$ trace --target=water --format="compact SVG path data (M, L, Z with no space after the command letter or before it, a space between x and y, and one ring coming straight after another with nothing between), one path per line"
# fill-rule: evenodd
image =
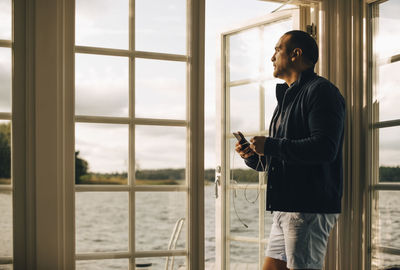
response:
M125 192L79 192L76 196L76 240L77 253L128 251L129 247L129 219L133 217L129 215L129 194ZM136 212L134 218L136 219L136 238L135 242L137 250L164 250L168 248L168 244L175 222L181 217L185 217L186 196L184 192L141 192L136 194ZM400 248L400 201L399 191L380 191L380 203L378 207L379 222L375 225L380 228L379 233L375 235L374 241L382 245ZM245 200L243 191L239 191L235 200L236 209L241 218L250 227L246 229L239 221L231 207L231 234L240 236L258 237L258 202L252 204ZM215 209L214 186L205 186L205 258L207 264L215 261ZM12 232L11 217L12 197L10 193L0 193L0 210L1 214L0 223L1 228L0 237L0 256L11 256L12 244L11 238ZM116 260L90 261L77 261L77 269L127 269L129 262L126 258ZM239 262L257 262L257 252L251 244L238 244L238 242L231 242L231 255ZM381 267L393 264L400 264L400 256L375 253L374 258L374 264ZM136 261L141 263L150 262L154 264L152 270L164 268L165 258L141 258ZM185 249L186 237L185 225L179 237L176 249ZM266 212L266 222L265 235L268 236L270 224L270 214ZM176 259L174 270L185 263L185 257ZM250 201L257 197L255 191L248 190L246 195ZM9 269L1 265L0 269Z

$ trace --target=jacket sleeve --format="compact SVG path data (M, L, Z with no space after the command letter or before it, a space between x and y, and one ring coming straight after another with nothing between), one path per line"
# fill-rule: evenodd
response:
M257 171L265 171L266 169L266 157L264 156L259 157L257 154L254 154L254 155L246 159L245 160L245 164L249 167Z
M270 137L266 138L264 150L265 154L270 156L277 157L288 162L307 163L322 163L331 162L335 159L341 145L344 127L345 111L345 102L338 89L334 86L326 82L318 85L310 90L306 106L308 109L308 116L307 120L309 129L309 136L301 139L275 138Z

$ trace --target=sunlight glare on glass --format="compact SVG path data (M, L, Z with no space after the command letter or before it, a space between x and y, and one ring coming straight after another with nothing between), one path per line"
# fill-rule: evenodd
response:
M230 90L230 130L233 132L239 131L244 132L252 132L260 130L260 91L259 84L253 83L239 86L231 87Z
M378 66L376 70L377 74L374 92L374 107L378 113L378 119L376 120L383 121L400 119L400 106L398 106L400 99L400 91L397 89L400 84L400 77L397 75L400 68L400 62L396 62L389 64L385 64Z
M389 1L385 1L377 4L378 5L379 13L378 18L375 18L377 26L377 32L374 37L374 53L378 56L379 60L384 60L385 58L400 54L400 48L398 45L400 41L400 16L399 18L400 10L400 1L396 0Z
M259 78L260 72L260 62L264 60L261 57L261 43L259 29L257 28L248 30L229 36L229 60L230 82L242 79L248 79Z

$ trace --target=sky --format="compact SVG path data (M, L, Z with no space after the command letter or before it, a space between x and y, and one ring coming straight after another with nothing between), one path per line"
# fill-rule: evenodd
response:
M216 122L220 117L216 115L217 67L218 41L221 33L243 24L251 19L265 15L281 5L257 0L207 0L206 5L205 85L205 168L216 168ZM76 105L76 114L99 116L110 116L127 117L129 112L129 58L122 57L76 54ZM140 59L136 59L135 81L136 89L135 104L137 117L150 118L185 119L186 102L185 98L186 76L186 64L181 62ZM185 0L159 1L155 4L147 0L136 0L136 31L135 44L136 50L177 54L186 54L186 19ZM76 45L129 49L129 0L76 0ZM118 172L127 171L129 160L128 154L129 140L128 127L123 125L77 123L76 128L76 147L82 157L89 161L90 171L103 172ZM185 129L180 127L138 126L135 134L136 140L136 166L143 169L162 168L181 168L185 166ZM271 78L265 83L266 93L266 120L270 117L274 104L274 85L277 81L271 77L271 55L267 55L268 50L261 56L253 53L258 38L257 32L248 32L231 38L231 79L240 79L255 76L258 72L253 63L265 62L265 76ZM394 75L400 67L400 62L380 67L380 75L374 99L380 102L379 111L381 120L400 119L400 107L396 105L400 99L400 91L395 90L400 83L400 76ZM258 117L247 117L259 114L257 105L251 106L257 98L258 85L249 85L235 88L231 96L232 116L232 130L250 130L259 123ZM383 58L400 53L393 33L400 33L398 18L400 11L400 1L390 1L381 4L379 27L380 34L376 40L377 56ZM381 129L380 134L380 161L381 165L400 166L400 127ZM0 48L0 112L10 112L11 104L11 53L9 48ZM10 40L11 36L11 0L0 0L0 39ZM267 45L272 48L282 33L267 28L264 34Z

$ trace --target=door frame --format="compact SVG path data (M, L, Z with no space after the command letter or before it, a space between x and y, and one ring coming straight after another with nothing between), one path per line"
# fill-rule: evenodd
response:
M217 163L216 170L216 208L215 212L216 254L216 269L228 269L229 265L228 257L229 251L229 247L227 244L227 239L229 236L229 232L226 228L229 226L228 209L229 194L227 192L227 179L229 179L229 172L227 172L227 168L229 161L229 142L226 138L233 138L233 134L229 134L226 124L226 114L229 110L229 105L226 101L229 91L226 90L229 86L225 83L228 79L226 66L222 64L228 61L226 54L225 43L226 36L260 26L274 23L289 18L293 18L295 28L300 29L304 29L310 18L308 11L308 8L299 6L298 8L280 11L263 16L246 22L222 32L219 38L218 43L220 47L219 54L217 58L217 69L220 74L217 78L217 87L216 100L217 106L216 110L217 116L216 143L216 159ZM265 212L261 207L265 198L265 187L259 186L260 192L259 198L260 206L260 220ZM264 251L259 249L259 257L263 256ZM264 229L259 226L259 230Z

